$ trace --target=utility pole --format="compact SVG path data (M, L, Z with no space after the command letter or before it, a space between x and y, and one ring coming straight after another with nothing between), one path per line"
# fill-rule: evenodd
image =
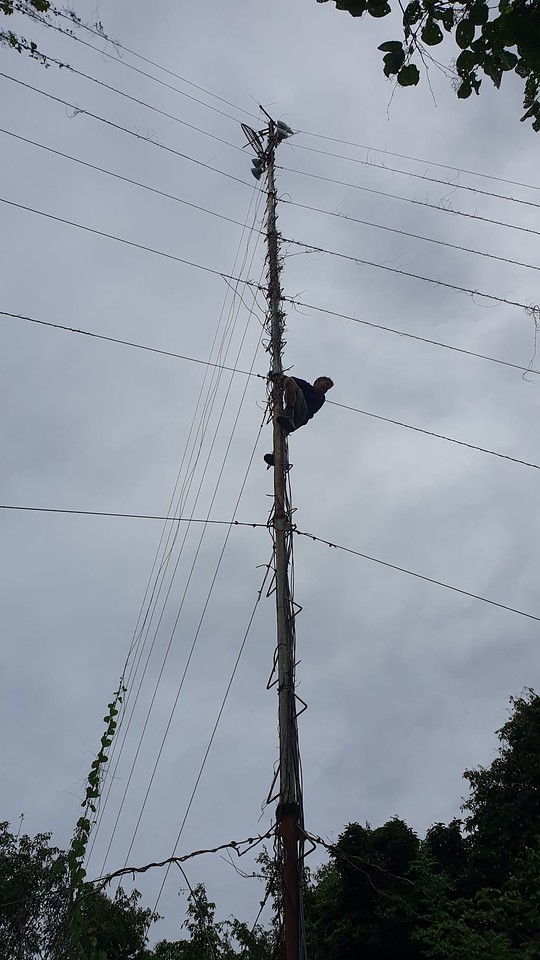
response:
M303 928L302 889L303 859L303 805L295 688L295 609L290 587L289 565L292 553L292 510L287 488L289 467L287 438L276 418L283 413L283 339L285 318L280 280L279 235L277 229L277 200L275 184L275 152L278 144L293 133L283 122L275 123L261 106L269 121L268 129L258 133L242 125L249 142L258 154L251 171L258 180L266 170L267 186L267 210L266 225L268 272L266 293L268 302L267 328L270 340L271 368L269 375L273 424L274 500L271 520L274 540L275 586L277 625L277 657L279 744L279 799L276 814L276 831L281 872L283 929L282 936L282 960L303 960L305 953Z

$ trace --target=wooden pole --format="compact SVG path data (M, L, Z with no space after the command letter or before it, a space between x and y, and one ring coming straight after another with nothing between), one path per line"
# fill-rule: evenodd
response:
M282 869L283 901L283 932L282 955L285 960L301 960L303 952L301 889L301 834L299 828L302 808L295 692L295 648L294 611L290 594L289 563L292 532L290 506L287 495L288 446L285 434L277 419L283 410L283 341L284 319L280 281L279 240L276 223L275 150L277 139L275 126L271 120L269 128L267 171L267 238L269 271L268 287L273 419L274 499L273 522L275 547L278 695L280 763L279 768L279 800L276 817Z

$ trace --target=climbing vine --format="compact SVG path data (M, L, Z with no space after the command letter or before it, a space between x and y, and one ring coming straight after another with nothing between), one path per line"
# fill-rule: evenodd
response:
M106 726L100 742L100 750L92 763L86 784L85 796L81 804L83 812L77 822L67 857L71 891L68 937L70 946L70 960L100 960L100 953L96 953L96 938L92 936L88 949L83 940L84 924L81 906L82 897L88 893L84 863L90 834L95 824L105 769L108 759L107 752L112 743L117 727L117 719L126 689L121 681L118 690L114 692L112 701L108 705L108 711L103 719Z

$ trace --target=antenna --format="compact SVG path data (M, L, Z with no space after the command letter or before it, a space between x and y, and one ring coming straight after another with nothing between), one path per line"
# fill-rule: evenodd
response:
M242 123L241 126L242 130L248 141L248 143L259 156L264 153L264 147L261 139L261 135L265 136L263 132L260 134L247 125Z
M248 142L257 155L252 161L251 172L255 179L260 180L268 165L269 155L271 148L275 151L275 147L290 136L294 135L294 131L282 121L275 122L261 105L260 108L270 121L270 126L260 131L256 131L242 122L241 127ZM267 140L266 149L262 140Z

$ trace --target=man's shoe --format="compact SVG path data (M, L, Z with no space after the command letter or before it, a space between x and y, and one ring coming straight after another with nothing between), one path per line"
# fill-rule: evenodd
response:
M264 455L263 459L267 465L267 469L268 469L275 466L275 461L273 453L269 453Z

